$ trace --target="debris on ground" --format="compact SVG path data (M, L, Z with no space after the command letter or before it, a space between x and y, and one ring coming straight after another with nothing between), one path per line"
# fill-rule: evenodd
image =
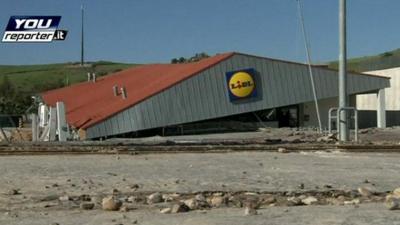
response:
M253 215L257 215L258 213L256 209L249 207L245 207L245 212L243 213L247 216Z
M386 195L385 199L385 203L386 207L390 210L399 210L400 208L400 188L396 188L393 192Z
M80 208L86 210L90 210L94 208L95 204L91 202L83 202L80 204Z
M302 203L306 205L311 205L318 202L318 199L312 196L310 196L306 198L301 200Z
M162 194L158 193L160 192L155 192L157 193L154 193L148 196L147 199L147 203L150 204L154 204L158 203L163 202L163 198Z
M280 149L279 147L277 151L280 153L289 153L289 150L285 149L287 148L280 147Z
M115 196L111 196L103 198L102 203L102 209L104 210L113 211L117 211L121 208L122 204L122 202L114 197Z
M220 207L225 205L227 201L227 199L225 197L221 196L212 196L210 200L208 201L210 201L210 205L214 207Z
M360 195L364 197L370 197L373 193L368 188L364 187L360 187L357 189Z
M171 209L171 213L180 213L187 212L191 209L184 203L180 202L181 203L174 204Z
M164 208L160 210L160 213L165 214L171 213L171 208L167 207L169 208Z

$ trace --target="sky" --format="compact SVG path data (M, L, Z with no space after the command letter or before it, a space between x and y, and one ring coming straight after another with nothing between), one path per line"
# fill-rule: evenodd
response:
M0 43L0 64L41 64L80 61L80 13L81 3L85 8L85 60L90 61L105 60L129 63L167 63L174 57L188 57L200 52L205 52L211 55L218 53L233 51L305 63L306 59L296 0L90 0L2 0L0 11L0 31L2 36L11 15L58 15L62 16L59 28L68 30L68 35L65 41L46 43ZM387 51L400 48L400 0L347 0L348 25L348 57L354 57L378 54ZM311 56L314 64L338 59L338 0L302 0L304 7L305 24L311 47Z

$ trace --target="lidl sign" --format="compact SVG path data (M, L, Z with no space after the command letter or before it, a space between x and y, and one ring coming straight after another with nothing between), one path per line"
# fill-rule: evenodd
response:
M255 69L243 69L245 70L241 70L229 72L226 73L226 77L230 100L233 101L241 99L254 97L257 95L256 90L254 77L255 73Z

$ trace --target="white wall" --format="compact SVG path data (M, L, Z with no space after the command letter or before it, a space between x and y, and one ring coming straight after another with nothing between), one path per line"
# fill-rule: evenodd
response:
M370 74L377 75L385 77L390 77L390 83L391 87L385 89L385 96L386 110L400 110L400 67L396 68L366 72L364 73ZM377 110L377 98L376 94L368 94L366 95L361 95L357 96L357 108L360 110Z
M303 121L302 126L305 127L318 127L318 121L314 102L307 102L303 104ZM323 99L318 101L319 105L319 109L321 118L322 127L327 130L328 128L328 113L330 108L334 107L338 107L338 98L337 97L333 98ZM356 100L355 96L350 96L350 106L355 106L355 102ZM309 120L307 121L304 120L304 116L307 116L305 115L309 115ZM301 114L300 117L302 116Z

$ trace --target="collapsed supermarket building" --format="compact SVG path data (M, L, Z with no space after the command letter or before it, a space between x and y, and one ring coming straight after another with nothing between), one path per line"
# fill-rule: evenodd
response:
M138 66L85 82L46 92L41 94L43 105L48 110L56 106L57 102L63 102L68 129L74 139L96 139L114 137L130 137L151 135L182 134L236 130L260 126L275 127L318 127L318 123L308 66L304 64L232 52L221 54L195 62L179 64L150 64ZM328 109L337 106L338 86L338 72L321 66L312 66L312 68L322 125L325 130L328 126ZM390 83L388 78L365 74L349 72L347 89L351 106L356 106L356 95L375 93L378 101ZM378 113L380 124L384 126L385 115ZM378 104L381 111L385 111L384 104Z

